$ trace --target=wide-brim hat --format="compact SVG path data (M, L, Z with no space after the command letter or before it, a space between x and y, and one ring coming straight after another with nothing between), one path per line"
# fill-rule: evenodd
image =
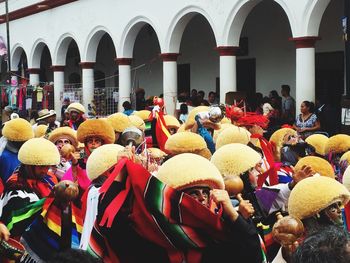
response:
M35 138L39 138L44 137L47 131L48 125L42 124L38 125L37 125L34 130L34 136Z
M329 139L328 137L322 134L315 134L308 136L305 140L305 142L309 144L315 148L315 152L320 155L324 157L326 153L325 152L326 145Z
M78 142L77 138L76 131L69 127L61 127L57 128L50 133L48 140L49 140L55 144L58 140L63 139L68 139L75 148L79 147L78 146Z
M218 149L225 145L229 144L234 143L248 144L250 140L251 135L249 131L244 128L232 125L229 125L226 129L222 130L216 139L216 149Z
M174 116L170 115L164 115L164 120L166 125L168 129L173 128L177 129L176 130L180 127L180 123Z
M200 135L190 132L181 132L172 135L168 138L165 144L165 150L169 153L174 154L172 155L183 153L195 153L206 148L207 148L206 142L205 141Z
M157 178L168 185L172 187L180 190L192 187L208 187L212 189L224 189L224 182L222 177L220 173L216 167L208 160L201 156L194 154L189 153L185 153L173 157L165 162L159 169L157 174Z
M120 145L116 144L106 144L99 147L95 150L92 152L87 161L86 168L87 175L88 177L91 181L97 178L117 163L118 159L118 153L124 149L124 147Z
M52 116L56 115L56 111L52 110L44 109L38 112L39 117L36 120L37 122L41 120L43 120Z
M34 138L34 134L33 129L29 122L27 120L20 118L18 118L5 122L4 126L2 130L2 133L5 138L10 141L14 141L23 142L28 140Z
M128 115L131 125L132 126L133 126L137 128L142 131L145 131L146 127L145 123L139 116L135 115L130 115L129 117Z
M55 165L59 164L60 160L60 155L58 150L56 146L50 141L46 139L42 138L34 138L25 142L21 147L18 153L18 158L21 163L28 165L48 166Z
M277 130L271 135L271 136L269 140L273 145L274 147L274 157L275 161L280 162L281 152L280 154L281 149L283 146L285 136L290 135L297 136L297 132L294 130L290 128L282 128Z
M294 187L290 194L288 202L288 210L290 215L302 219L308 218L314 216L327 207L332 204L339 201L343 204L346 204L349 200L350 196L350 192L346 188L346 187L334 179L328 177L322 176L314 176L302 180Z
M75 111L83 114L86 112L85 107L81 104L77 102L73 102L75 103L71 103L67 108L67 110L70 114L71 111Z
M260 154L248 146L243 144L237 143L229 144L223 146L214 153L211 159L211 161L219 170L223 177L230 176L240 176L247 171L255 167L259 163L262 158Z
M107 117L107 121L110 123L113 128L115 132L121 133L127 128L131 126L131 124L130 120L127 115L124 114L120 112L116 113L115 113Z
M295 173L302 169L304 165L310 166L314 172L320 174L321 176L325 176L330 177L334 179L335 177L334 169L330 163L324 159L316 156L307 156L300 159L299 159L294 168Z
M113 128L107 120L101 119L88 119L83 122L79 127L77 131L77 138L79 142L84 143L87 138L92 137L97 137L102 139L103 140L103 144L113 144L115 140L115 133Z
M142 110L138 111L134 111L132 114L133 115L135 115L139 117L145 122L149 121L149 116L150 118L151 111L147 110Z

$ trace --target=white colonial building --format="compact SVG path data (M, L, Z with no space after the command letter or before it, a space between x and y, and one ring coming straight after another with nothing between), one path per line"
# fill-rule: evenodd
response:
M26 65L31 85L36 85L42 82L54 82L55 110L60 113L62 95L67 86L82 83L82 102L86 105L94 99L94 87L115 87L119 97L119 110L123 101L129 100L134 87L143 87L148 95L164 94L166 105L169 113L173 113L178 92L194 89L206 91L206 97L210 91L219 91L221 103L225 101L225 94L230 91L239 91L260 92L266 95L272 90L280 91L281 84L289 84L298 106L304 100L311 100L329 98L339 99L344 90L344 46L342 22L345 0L175 0L171 1L161 0L78 0L8 0L9 13L10 51L11 69L14 78L18 78L19 67ZM0 34L6 41L6 30L5 1L0 1Z

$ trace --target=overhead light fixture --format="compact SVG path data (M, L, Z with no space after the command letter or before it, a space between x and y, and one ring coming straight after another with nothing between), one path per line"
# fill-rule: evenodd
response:
M49 7L49 5L44 5L38 4L37 7L39 9L48 9Z

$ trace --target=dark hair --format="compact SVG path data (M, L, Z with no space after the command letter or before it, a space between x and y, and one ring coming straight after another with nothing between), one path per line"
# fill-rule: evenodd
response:
M290 86L285 84L281 86L281 89L285 91L289 94L290 92Z
M270 90L271 97L274 98L279 98L278 92L276 90L272 90L271 92Z
M334 226L329 226L306 238L302 244L300 245L292 256L292 263L317 263L321 262L326 263L341 263L350 262L350 254L346 249L349 244L350 240L349 234L340 227Z
M305 105L309 110L309 112L314 113L315 107L314 103L309 101L303 101L302 103L306 104Z
M205 96L205 92L203 90L199 90L201 91L198 91L198 95L200 95L200 94L204 97Z
M70 263L83 263L81 262L88 263L102 263L102 261L96 258L91 255L86 251L77 249L68 249L64 251L58 253L50 260L46 262L51 263L63 263L61 262Z
M128 101L124 101L122 105L123 106L125 110L129 110L132 109L131 103Z
M216 96L216 93L214 91L210 91L208 95L210 97L212 95Z
M183 103L180 105L180 114L188 114L188 108L187 104Z

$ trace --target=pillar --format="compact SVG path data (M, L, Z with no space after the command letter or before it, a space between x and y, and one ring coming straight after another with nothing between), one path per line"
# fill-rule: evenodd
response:
M62 116L61 115L61 109L63 100L64 84L64 70L65 66L55 65L56 66L52 66L51 68L53 72L54 86L54 111L55 109L57 115L57 119L60 120Z
M36 86L40 84L40 68L30 68L28 69L29 75L29 84L33 86Z
M88 109L88 105L91 104L91 103L94 98L94 67L95 63L93 62L81 62L80 65L82 69L82 86L83 100L82 104L83 104L86 110L86 116L89 111Z
M129 101L130 103L131 89L131 65L132 59L130 58L118 58L117 57L116 62L118 64L119 78L119 93L118 108L118 112L123 112L124 109L123 109L122 105L124 101Z
M177 92L177 57L180 55L177 53L162 53L161 57L163 61L163 91L166 113L170 115L176 116L175 110L176 112Z

